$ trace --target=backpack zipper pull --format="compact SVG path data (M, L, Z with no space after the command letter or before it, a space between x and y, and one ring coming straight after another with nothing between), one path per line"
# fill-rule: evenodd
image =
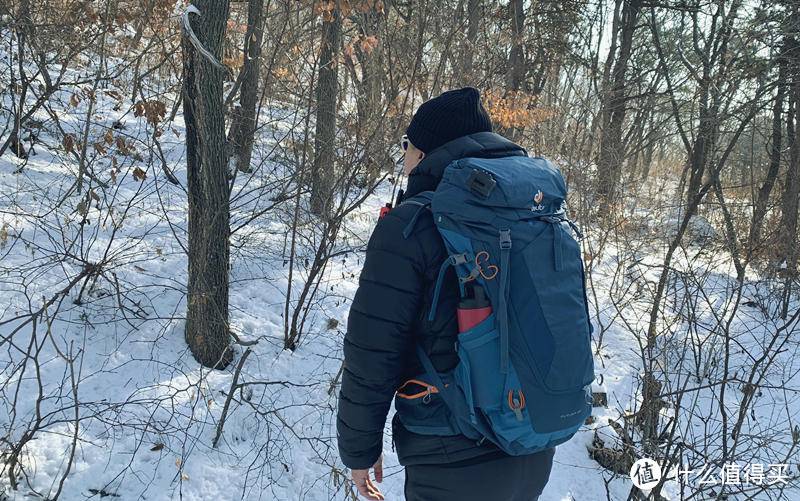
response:
M523 421L523 417L522 410L525 406L525 400L524 395L521 390L516 390L516 397L514 394L515 390L510 390L508 393L508 404L509 408L513 411L518 421Z
M431 400L431 393L432 395L431 387L428 387L425 394L422 399L423 404L429 404Z

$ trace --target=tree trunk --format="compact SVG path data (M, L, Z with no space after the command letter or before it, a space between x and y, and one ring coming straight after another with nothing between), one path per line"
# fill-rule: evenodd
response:
M604 93L601 109L602 125L600 149L597 164L596 192L602 204L613 203L618 194L622 170L622 165L625 155L623 140L623 127L626 111L626 74L632 50L633 38L637 23L641 6L641 0L624 0L620 23L621 32L619 50L609 81L610 88Z
M800 200L800 138L798 134L800 130L800 114L798 108L800 100L800 75L795 75L792 84L792 88L794 104L793 123L786 128L790 143L790 155L781 202L781 216L780 227L781 238L779 244L780 256L785 262L787 271L792 277L795 273L797 266L797 256L798 207Z
M259 95L260 65L261 46L263 35L263 0L249 0L247 28L244 40L244 63L242 69L240 100L239 105L234 112L230 135L236 156L237 169L243 172L251 172L251 160L255 131L257 127L256 111Z
M188 294L185 339L197 361L206 367L223 368L231 361L230 338L228 321L229 267L229 205L228 174L223 103L223 70L215 66L189 42L185 35L182 39L185 81L183 100L186 129L187 173L189 212L188 230ZM190 14L191 25L201 45L219 60L229 11L229 2L225 0L195 0L194 5L201 11L200 15Z
M786 55L790 86L790 111L787 117L787 137L789 144L789 161L786 173L781 201L780 238L778 242L779 258L785 264L786 278L782 318L786 318L790 301L791 284L797 275L798 249L797 241L798 237L798 209L800 205L800 46L795 36L800 26L800 12L795 4L791 12L786 32L790 34L787 39Z
M649 176L653 161L656 141L652 139L649 139L646 146L645 145L644 159L639 180L643 182L647 180Z
M783 122L781 118L786 90L786 61L784 57L778 55L779 59L778 65L779 69L777 80L777 91L773 106L772 139L769 168L763 183L759 190L756 198L748 241L748 254L752 254L760 239L763 222L767 211L768 202L778 174L780 169L782 144L782 130Z
M466 43L462 51L462 61L461 63L462 69L459 82L461 86L476 85L475 81L477 76L474 66L474 54L476 46L478 31L481 21L481 0L468 0L467 5L467 26Z
M709 154L713 152L719 128L718 112L719 106L715 97L709 105L709 99L711 79L706 70L700 84L699 121L698 132L691 151L688 184L686 191L686 200L687 204L694 198L701 185L709 159Z
M509 13L511 21L512 31L512 45L509 57L509 67L507 75L507 87L511 90L515 91L524 90L524 85L526 70L524 47L524 31L525 17L524 4L523 0L511 0L509 6Z
M17 109L15 110L12 128L9 138L11 151L19 158L26 159L28 156L21 138L21 131L22 119L28 88L30 83L25 70L25 56L27 36L33 32L33 23L31 17L30 0L21 0L19 6L17 13L18 25L16 29L18 44L18 67L20 95ZM13 90L16 85L12 72L12 101L13 99Z
M510 0L508 7L508 14L511 27L511 48L509 52L505 77L506 91L504 97L510 102L513 107L519 106L519 101L526 101L520 94L527 91L527 77L528 67L524 48L525 32L525 8L523 0ZM523 131L515 123L507 126L496 126L496 131L514 141L518 141Z
M315 153L312 170L312 186L311 209L314 214L325 217L329 215L335 177L335 152L336 110L338 91L338 58L341 34L341 14L338 0L330 14L325 16L323 22L321 52L319 66L318 85L316 91L317 108L316 115Z
M367 185L371 185L380 176L381 168L391 163L386 154L387 149L385 125L382 114L382 96L384 76L383 67L383 41L380 37L385 17L383 11L379 11L374 7L370 7L369 11L362 13L358 16L366 40L376 40L378 45L356 43L355 53L358 59L361 70L361 79L357 80L357 74L353 70L352 75L358 89L357 103L358 121L358 143L363 144L367 175Z
M138 47L144 33L145 27L151 22L151 18L155 5L155 0L146 0L143 10L143 14L137 21L134 36L131 41L131 47Z

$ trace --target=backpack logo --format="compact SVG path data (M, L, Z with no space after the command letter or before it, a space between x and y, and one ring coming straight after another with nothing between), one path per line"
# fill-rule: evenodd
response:
M533 199L535 205L531 206L531 211L541 211L545 208L544 207L541 202L543 201L544 195L542 191L540 190L539 189Z

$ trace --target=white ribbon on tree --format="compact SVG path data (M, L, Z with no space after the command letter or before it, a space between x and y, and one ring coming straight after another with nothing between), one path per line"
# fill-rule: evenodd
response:
M205 48L195 34L190 24L189 15L191 13L197 14L198 16L202 15L200 10L192 4L189 4L182 16L182 21L183 27L187 34L191 43L195 48L199 52L216 67L228 73L228 68L217 60L215 56Z

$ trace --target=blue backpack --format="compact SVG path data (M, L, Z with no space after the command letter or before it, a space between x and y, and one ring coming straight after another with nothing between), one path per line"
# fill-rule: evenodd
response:
M480 443L487 439L512 456L529 454L563 443L573 436L591 413L594 369L590 340L592 334L580 247L573 234L582 237L573 223L566 218L564 206L567 189L561 173L547 160L540 157L514 156L493 159L465 158L449 163L436 190L424 192L402 202L421 206L403 233L407 238L422 210L430 210L449 254L439 271L428 319L433 320L446 268L455 267L463 299L466 285L482 287L491 303L491 313L477 325L459 334L456 346L460 361L450 373L438 373L420 345L416 348L425 372L406 382L396 393L395 404L401 423L412 432L431 435L463 435Z

